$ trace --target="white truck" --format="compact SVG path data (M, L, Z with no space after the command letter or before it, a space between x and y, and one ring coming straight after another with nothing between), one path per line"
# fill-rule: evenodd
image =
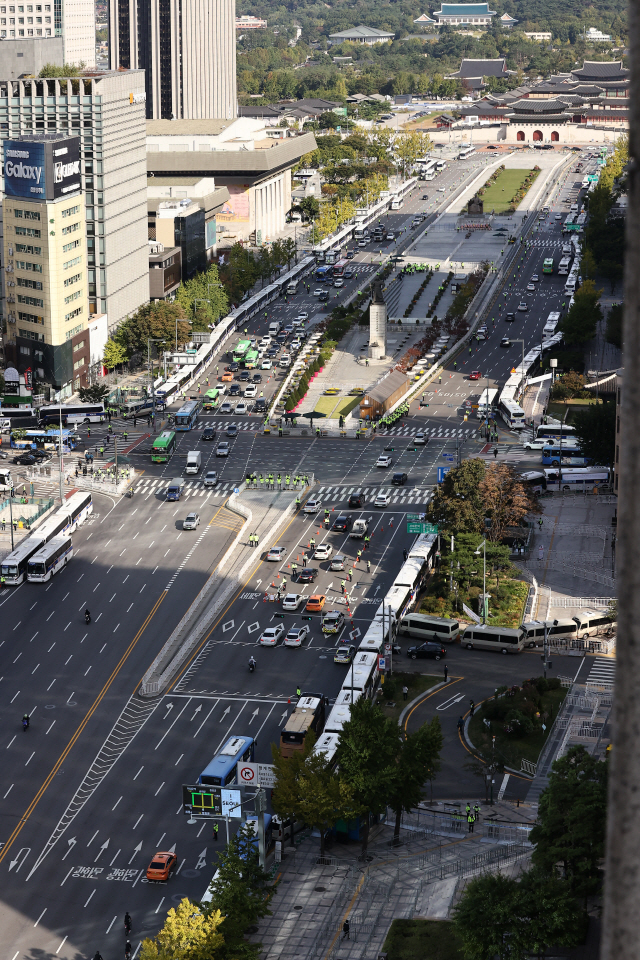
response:
M273 337L279 333L281 326L280 322L275 321L270 323L269 328L269 335Z
M191 451L187 453L187 458L185 470L185 474L190 475L199 473L202 465L202 454L198 451Z
M369 528L367 519L356 519L353 524L349 536L355 539L363 539L367 533Z

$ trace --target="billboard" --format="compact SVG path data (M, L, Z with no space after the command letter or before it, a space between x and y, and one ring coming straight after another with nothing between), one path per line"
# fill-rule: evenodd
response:
M10 140L4 141L4 184L6 196L39 201L55 200L76 194L81 191L80 160L80 147L79 138L73 137L64 139Z
M250 210L249 185L228 185L229 196L229 200L224 203L221 211L217 213L217 221L223 223L250 223Z

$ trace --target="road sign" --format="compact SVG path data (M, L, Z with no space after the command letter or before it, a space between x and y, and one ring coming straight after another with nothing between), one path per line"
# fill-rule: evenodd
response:
M192 817L221 817L222 811L221 786L198 785L193 786L183 784L183 813Z
M251 786L259 786L269 788L275 787L275 780L274 765L262 763L242 762L237 763L237 774L239 783Z
M385 643L384 648L385 656L390 655L391 655L392 649L391 644Z
M241 808L242 794L239 789L221 789L221 807L222 815L232 817L240 818L242 814Z
M422 523L407 523L407 533L422 534L438 534L438 526L430 523L420 522Z
M587 175L587 178L588 182L598 182L598 175L592 174L591 175Z
M386 662L385 657L382 656L378 656L378 667L380 671L385 671L386 667Z
M437 469L437 482L442 483L446 475L452 467L449 466L445 467L439 466Z

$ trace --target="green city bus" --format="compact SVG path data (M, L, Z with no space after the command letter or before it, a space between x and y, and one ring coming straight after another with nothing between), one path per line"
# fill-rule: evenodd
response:
M253 349L249 349L245 355L244 361L244 365L246 369L253 369L257 366L259 357L258 351Z
M250 348L250 340L245 339L238 342L234 348L233 357L234 362L242 362L244 359L247 352Z
M152 447L151 458L153 462L165 462L169 460L175 451L176 443L176 432L169 430L164 430L162 434L155 439Z
M545 258L543 265L543 273L548 274L553 273L553 269L554 263L553 258Z
M220 391L217 389L209 389L206 393L203 399L203 410L212 410L218 407Z

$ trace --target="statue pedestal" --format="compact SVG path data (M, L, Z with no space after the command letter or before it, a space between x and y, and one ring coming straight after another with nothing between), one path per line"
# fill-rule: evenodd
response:
M384 358L386 353L386 329L387 311L385 302L374 302L370 303L370 326L368 354L369 358L379 360Z

